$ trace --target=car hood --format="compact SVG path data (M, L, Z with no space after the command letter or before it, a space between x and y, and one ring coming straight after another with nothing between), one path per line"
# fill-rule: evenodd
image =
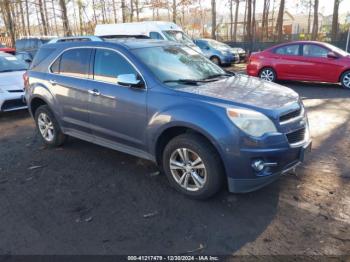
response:
M0 71L0 88L7 91L15 90L19 90L24 88L23 77L23 73L24 75L25 71L15 71L13 72L5 72L1 73Z
M299 100L299 95L289 88L276 84L261 80L257 78L238 74L233 77L223 79L218 81L212 82L198 86L185 86L179 89L184 92L190 93L207 97L215 98L226 101L230 103L234 103L240 106L248 106L252 108L259 108L268 110L275 109L281 109L287 107L291 104L293 104Z

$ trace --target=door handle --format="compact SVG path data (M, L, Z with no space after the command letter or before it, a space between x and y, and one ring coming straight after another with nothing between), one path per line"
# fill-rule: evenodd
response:
M96 89L92 89L94 90L88 90L88 93L93 95L98 96L100 95L100 92Z
M58 83L54 80L49 80L49 83L54 86L55 85Z

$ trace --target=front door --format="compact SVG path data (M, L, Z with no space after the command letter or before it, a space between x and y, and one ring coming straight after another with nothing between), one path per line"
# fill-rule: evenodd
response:
M147 122L147 107L146 105L147 91L146 87L129 87L118 84L118 76L128 74L132 74L140 78L140 75L132 64L122 55L116 51L108 49L96 49L94 60L94 72L93 76L94 80L94 92L90 95L91 101L89 105L91 127L94 135L99 142L104 144L113 143L128 147L137 148L141 150L145 149L145 134Z

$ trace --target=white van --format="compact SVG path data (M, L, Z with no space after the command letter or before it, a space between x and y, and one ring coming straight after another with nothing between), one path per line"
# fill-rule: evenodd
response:
M188 46L200 53L202 53L201 51L187 35L183 32L182 28L175 24L171 22L153 21L146 21L144 22L127 23L111 24L102 24L96 25L95 31L95 35L101 37L106 37L104 38L119 36L144 36L149 37L153 39L166 40L172 41L179 42Z

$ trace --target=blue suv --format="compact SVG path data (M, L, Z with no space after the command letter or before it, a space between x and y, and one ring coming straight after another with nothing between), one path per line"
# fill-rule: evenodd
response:
M43 142L50 146L61 146L68 135L74 137L153 161L164 171L172 185L179 191L193 198L202 199L208 198L218 191L226 181L231 192L247 192L255 190L273 181L302 162L311 145L307 116L298 94L287 88L255 78L226 72L209 60L188 47L172 42L152 40L137 40L133 39L114 42L79 42L51 44L43 46L36 56L28 73L24 76L25 84L26 100Z

